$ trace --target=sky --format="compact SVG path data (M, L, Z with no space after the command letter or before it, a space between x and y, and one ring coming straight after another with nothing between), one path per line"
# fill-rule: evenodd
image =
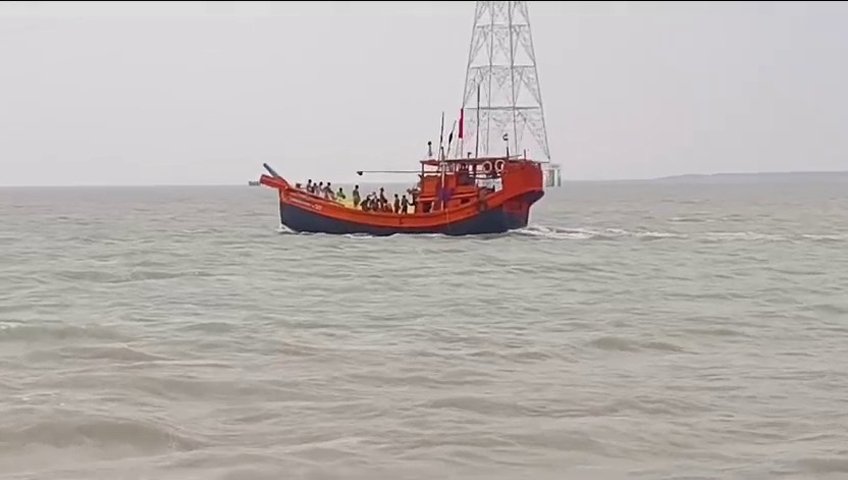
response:
M446 123L459 116L475 2L119 2L4 2L0 4L0 185L196 185L243 184L263 173L263 161L296 182L310 178L338 183L356 181L356 169L416 169L430 139L438 143L440 115L445 111ZM848 170L848 3L788 2L528 2L552 161L560 163L564 180L640 179L692 173Z

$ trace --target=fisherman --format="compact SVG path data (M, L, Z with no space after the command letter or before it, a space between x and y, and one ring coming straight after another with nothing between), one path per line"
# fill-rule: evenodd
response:
M361 201L361 199L358 185L355 185L355 187L353 191L352 196L354 208L358 208L359 205Z
M409 202L405 193L402 197L401 204L401 213L403 214L407 214L408 212Z
M417 186L412 188L407 189L407 193L409 193L411 197L411 203L415 205L418 195L420 192Z
M314 186L312 182L312 179L308 179L308 181L306 187L306 191L309 193L313 193L313 188Z
M332 183L328 182L324 189L324 190L323 194L326 199L335 200L335 194L332 189L331 184Z
M393 209L395 214L401 213L400 212L400 210L401 206L399 197L397 193L395 193L394 196L394 200Z
M336 199L341 202L344 203L344 200L346 200L346 196L343 191L342 187L339 187L338 191L336 194Z
M388 204L388 200L385 196L383 187L381 187L379 191L379 201L381 206L386 206L384 205Z
M313 185L314 191L313 189L313 194L318 195L318 196L322 195L324 188L323 181L321 181L317 186Z

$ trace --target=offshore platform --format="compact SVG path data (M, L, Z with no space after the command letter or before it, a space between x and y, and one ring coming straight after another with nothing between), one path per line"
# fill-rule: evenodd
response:
M526 153L529 157L545 163L544 178L546 187L561 187L560 164L550 163L551 159L535 52L533 45L527 1L477 1L476 5L462 103L465 112L463 130L469 136L465 141L479 146L481 156L502 152L504 142L514 154Z

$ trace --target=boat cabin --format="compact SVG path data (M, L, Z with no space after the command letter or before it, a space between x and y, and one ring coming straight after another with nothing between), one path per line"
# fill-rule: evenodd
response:
M415 213L426 213L444 210L471 203L503 189L505 185L510 186L521 183L522 172L528 169L540 171L539 163L517 157L485 157L481 158L451 159L438 160L430 159L421 161L421 170L415 207Z

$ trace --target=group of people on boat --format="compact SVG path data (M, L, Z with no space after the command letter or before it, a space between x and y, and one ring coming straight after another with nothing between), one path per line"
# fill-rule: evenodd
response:
M323 181L315 184L311 179L309 179L305 188L308 193L330 200L339 201L343 202L346 198L342 187L339 187L338 191L334 192L330 182L325 185ZM301 188L299 182L295 187Z
M353 208L371 212L382 212L400 214L408 214L410 209L414 204L417 190L408 190L408 193L412 196L412 200L408 199L406 194L401 196L394 194L393 203L386 196L384 188L379 188L379 193L375 192L371 192L362 200L358 185L355 185L351 195ZM301 184L296 184L296 188L302 188L307 192L325 199L332 200L344 204L347 197L342 187L339 187L337 191L334 191L330 182L320 182L316 183L309 179L305 187L301 187Z
M360 208L364 211L382 212L400 214L408 214L410 207L415 204L409 200L405 194L401 198L398 194L394 194L394 198L391 204L385 194L384 188L379 188L379 194L376 192L369 193L364 200L359 201L358 184L354 190L354 208Z

